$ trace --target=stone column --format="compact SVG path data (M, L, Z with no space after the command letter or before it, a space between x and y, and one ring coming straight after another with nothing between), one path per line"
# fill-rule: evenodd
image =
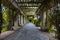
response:
M42 10L41 14L42 24L42 28L40 29L45 30L45 23L44 14L44 10Z

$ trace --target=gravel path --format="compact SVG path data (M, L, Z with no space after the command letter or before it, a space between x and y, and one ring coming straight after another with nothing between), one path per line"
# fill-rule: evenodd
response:
M49 40L49 37L44 34L38 30L38 29L34 24L30 23L27 24L22 28L13 34L3 40Z

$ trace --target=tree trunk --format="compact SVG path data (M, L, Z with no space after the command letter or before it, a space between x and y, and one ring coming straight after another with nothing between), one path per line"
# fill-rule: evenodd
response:
M60 10L58 8L60 8L60 6L58 6L59 3L60 5L59 1L57 1L57 9L59 10L56 10L56 24L57 34L58 40L60 40Z
M2 9L1 4L2 0L0 0L0 32L1 34L2 26Z

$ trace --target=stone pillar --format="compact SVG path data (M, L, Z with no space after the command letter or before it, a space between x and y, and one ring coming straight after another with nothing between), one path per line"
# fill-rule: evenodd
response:
M13 17L14 13L14 9L12 9L12 26L14 26L14 15Z
M46 11L46 30L48 26L48 11ZM47 31L48 31L48 30L47 29Z
M45 30L45 21L44 17L44 13L43 10L41 15L42 17L42 28L40 29Z

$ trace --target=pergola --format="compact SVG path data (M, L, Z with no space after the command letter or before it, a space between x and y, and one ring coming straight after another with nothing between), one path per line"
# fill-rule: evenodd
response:
M31 9L32 10L32 9L35 9L36 11L34 11L36 14L43 14L43 12L53 7L56 6L59 0L2 0L2 1L4 5L7 5L10 9L17 10L23 15L26 13L24 12L26 9L28 11L31 11L27 9ZM0 2L0 3L2 3ZM6 3L6 4L5 4ZM23 9L22 8L23 8ZM36 8L36 9L35 8ZM43 18L42 18L43 19ZM44 21L44 20L43 20ZM43 22L44 23L44 22Z
M2 3L5 5L7 5L10 9L17 10L23 15L26 13L24 12L25 10L29 11L31 11L27 9L32 9L30 10L35 9L37 11L33 11L37 14L40 14L45 11L51 8L57 4L56 0L2 0ZM1 2L0 1L0 3L1 3ZM23 9L22 10L22 8L23 8ZM5 3L6 3L6 4L5 4Z
M20 12L24 17L25 15L25 10L26 12L29 11L27 12L32 11L33 11L34 8L36 10L34 11L36 15L37 15L41 16L42 22L42 29L45 29L45 24L44 15L43 15L45 11L49 10L49 9L53 8L54 10L55 12L56 9L53 7L57 7L57 9L59 5L60 6L59 2L60 4L60 1L58 0L0 0L0 34L1 32L1 31L2 21L3 23L2 18L2 10L1 5L2 3L7 6L10 7L8 8L13 10L11 11L16 10L18 12ZM60 13L58 17L56 17L56 27L58 31L59 34L60 32L59 28L60 26ZM46 17L47 22L48 20L47 21L48 16L47 16ZM47 12L46 12L46 16L47 14ZM50 10L52 11L53 11L53 10ZM39 19L38 21L40 21ZM28 10L28 9L29 9L30 10ZM27 10L28 11L26 11L26 10ZM46 24L47 24L47 23L46 22Z

